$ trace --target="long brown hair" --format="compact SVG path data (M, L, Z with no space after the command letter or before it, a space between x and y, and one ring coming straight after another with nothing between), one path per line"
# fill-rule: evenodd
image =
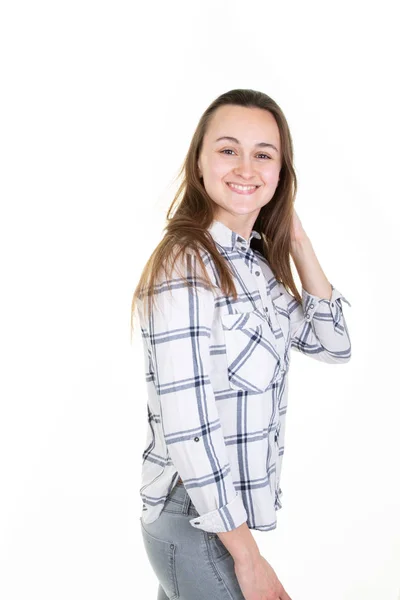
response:
M213 289L214 285L211 281L201 259L199 249L206 251L211 257L219 276L220 288L225 295L231 295L237 300L237 293L227 261L221 256L207 228L212 224L215 204L206 191L198 171L197 164L204 136L213 113L222 105L232 105L264 109L272 113L279 129L281 144L281 168L278 184L273 197L266 205L261 208L253 227L261 235L261 239L252 238L252 247L260 251L267 260L275 276L296 299L301 302L301 297L294 282L290 262L290 230L297 187L297 181L293 163L293 144L287 121L281 109L273 99L262 92L249 89L234 89L221 95L212 102L202 115L192 138L186 157L178 174L178 178L183 177L173 201L169 208L166 216L167 224L163 230L165 234L150 256L143 270L133 295L131 311L131 334L133 329L133 318L137 301L145 290L149 306L154 297L154 286L162 268L168 279L175 264L184 253L188 251L196 254L207 284Z

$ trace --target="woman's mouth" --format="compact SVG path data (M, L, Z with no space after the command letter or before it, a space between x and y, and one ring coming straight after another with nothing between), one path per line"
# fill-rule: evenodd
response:
M248 195L253 193L261 186L249 185L243 185L235 184L228 182L227 183L228 187L233 191L239 194L243 194Z

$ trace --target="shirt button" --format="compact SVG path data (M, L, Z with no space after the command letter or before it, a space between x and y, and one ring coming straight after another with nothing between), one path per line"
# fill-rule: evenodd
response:
M332 307L336 306L335 305L332 301L331 306Z
M194 439L194 441L198 442L199 441L199 437L196 436Z
M306 318L307 320L311 320L309 319L311 318L309 313L307 313Z
M174 548L174 544L170 544L170 548L173 549Z
M311 303L310 308L313 308L314 306L314 304L312 304Z
M260 271L255 271L255 275L258 276L260 275Z

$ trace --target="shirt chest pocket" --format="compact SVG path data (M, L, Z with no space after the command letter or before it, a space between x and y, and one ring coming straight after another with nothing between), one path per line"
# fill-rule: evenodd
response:
M270 327L268 322L261 312L256 310L249 312L221 315L222 326L224 334L229 384L232 389L257 392L264 392L272 385L279 375L279 355L277 348L276 338Z

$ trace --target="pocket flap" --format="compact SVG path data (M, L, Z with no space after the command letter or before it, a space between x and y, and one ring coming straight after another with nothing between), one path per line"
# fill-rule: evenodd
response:
M274 299L273 297L272 300L272 301L275 306L282 308L286 310L287 310L287 301L286 297L284 293L282 293Z
M262 326L263 322L265 322L265 318L261 314L259 311L250 311L252 312L237 313L231 314L221 315L221 319L222 325L224 330L247 329L253 329L255 330L258 326Z

